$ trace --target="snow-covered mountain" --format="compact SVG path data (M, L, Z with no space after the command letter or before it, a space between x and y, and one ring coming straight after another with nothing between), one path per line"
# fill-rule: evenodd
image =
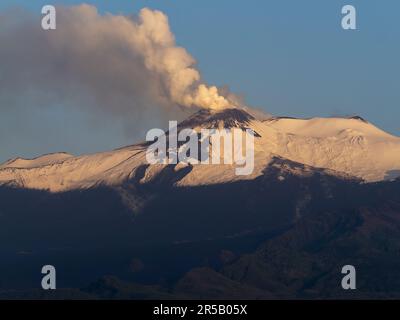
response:
M393 179L400 176L400 138L391 135L379 129L372 124L359 117L345 118L314 118L310 119L274 118L259 120L246 111L237 109L226 109L221 111L201 110L178 125L178 129L187 128L198 130L202 128L251 128L255 133L255 164L253 174L246 176L235 175L235 165L211 165L205 164L193 165L184 176L176 180L176 185L183 186L204 185L229 182L237 180L250 179L260 176L265 168L272 164L276 157L331 171L338 175L348 175L360 178L368 182ZM138 176L138 170L145 172L140 172L140 183L145 184L155 180L166 165L148 165L146 158L147 143L141 143L111 151L81 156L74 156L64 153L49 154L31 160L18 158L6 162L0 165L0 184L35 189L46 189L54 192L92 187L98 185L117 186ZM178 164L174 168L175 173L186 165Z

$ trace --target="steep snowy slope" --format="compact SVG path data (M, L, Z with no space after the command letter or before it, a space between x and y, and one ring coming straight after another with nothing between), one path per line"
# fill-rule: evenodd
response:
M266 120L259 120L243 110L233 109L227 109L220 111L202 110L192 116L178 125L178 130L189 128L197 130L204 128L239 128L243 130L249 128L255 132L254 161L254 172L247 176L239 176L235 174L236 165L209 165L204 164L189 166L184 164L172 165L172 173L187 167L185 174L176 179L176 185L199 185L228 182L245 179L252 179L260 175L275 157L286 159L312 166L336 171L361 178L367 181L375 181L394 178L400 175L400 138L388 134L360 118L316 118L307 120L284 118L273 118ZM70 189L87 188L100 184L117 185L134 178L139 179L141 183L150 183L164 173L165 165L148 165L146 158L146 144L139 144L112 151L76 157L62 153L43 156L32 160L18 159L6 162L0 166L0 184L9 184L27 188L46 189L56 192Z

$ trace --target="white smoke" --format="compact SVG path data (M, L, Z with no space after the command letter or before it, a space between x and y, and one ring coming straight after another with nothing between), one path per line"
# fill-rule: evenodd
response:
M51 105L55 102L69 105L92 106L121 115L131 113L149 113L148 109L155 108L150 113L155 114L160 107L176 108L176 106L222 109L234 104L221 95L217 87L204 84L198 71L195 66L196 61L184 48L177 46L166 15L160 11L143 8L137 17L109 14L101 15L94 6L84 4L79 6L57 7L57 30L44 31L40 27L40 17L26 12L0 14L0 101L2 106L11 104L23 96L23 103L29 101L38 105Z
M200 73L194 66L195 62L194 58L183 48L176 46L175 38L170 29L167 16L159 11L155 11L145 8L140 11L139 20L126 20L127 28L131 29L129 33L129 41L135 50L143 55L145 59L145 63L147 68L158 73L162 79L163 83L167 88L171 99L178 104L189 107L194 106L205 108L219 109L228 107L230 104L228 100L219 94L218 89L214 86L209 87L204 84L200 84Z

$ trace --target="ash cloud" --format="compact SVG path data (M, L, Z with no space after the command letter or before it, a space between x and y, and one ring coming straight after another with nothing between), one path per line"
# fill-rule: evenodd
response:
M170 114L180 109L201 108L223 108L233 105L230 101L219 93L218 88L202 83L200 73L195 67L195 60L185 49L176 45L174 36L170 29L167 16L161 12L145 8L135 17L108 14L100 15L95 7L86 4L72 7L57 7L57 30L42 31L39 17L26 12L4 12L0 18L0 90L1 108L29 103L36 106L58 104L83 108L100 109L106 113L119 116L158 116Z

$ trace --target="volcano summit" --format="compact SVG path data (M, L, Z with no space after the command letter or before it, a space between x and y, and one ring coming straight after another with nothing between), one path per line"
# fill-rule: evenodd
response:
M254 134L254 172L247 176L237 176L232 164L194 165L186 175L179 178L175 183L182 186L226 183L243 179L253 179L260 175L275 157L297 162L316 168L335 171L339 174L344 174L359 178L369 182L393 179L400 175L400 138L391 135L379 129L370 123L358 117L346 118L314 118L310 119L274 118L259 120L243 110L237 109L209 110L204 109L196 113L178 125L177 133L187 128L199 133L203 129L230 129L251 130ZM107 152L80 156L76 157L63 153L42 156L31 160L18 158L10 160L0 165L0 184L17 186L25 188L49 190L53 192L88 188L98 185L119 186L137 175L137 170L146 166L141 183L145 183L157 177L166 165L162 164L147 166L146 155L147 142L134 145Z

